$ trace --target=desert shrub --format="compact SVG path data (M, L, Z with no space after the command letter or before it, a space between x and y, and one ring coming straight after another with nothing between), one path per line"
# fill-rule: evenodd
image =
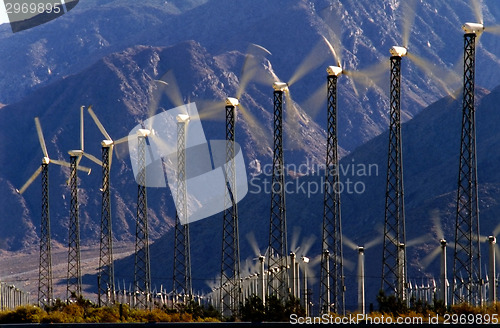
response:
M23 306L11 311L6 311L0 314L0 323L40 323L45 315L45 311L38 307L32 306Z

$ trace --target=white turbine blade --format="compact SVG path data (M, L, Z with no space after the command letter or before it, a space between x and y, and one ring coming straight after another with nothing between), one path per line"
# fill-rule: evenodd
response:
M70 163L64 161L58 160L56 160L50 159L50 163L56 164L62 166L67 167L69 168L70 166L71 168Z
M93 155L87 153L83 153L83 157L84 156L98 165L102 166L103 165L102 161L97 158Z
M355 265L352 261L348 260L345 258L343 258L343 266L347 268L349 271L353 271L354 269Z
M83 166L77 166L77 169L81 171L86 172L89 176L91 172L91 169L87 167Z
M124 136L126 137L123 137L113 142L114 145L116 145L126 142L128 142L128 136Z
M76 166L78 167L81 161L82 157L82 155L79 155L77 158L76 162Z
M257 257L261 256L260 250L254 234L253 231L250 232L245 235L250 245L251 246L255 256Z
M497 225L493 231L493 236L496 236L494 237L498 236L499 233L500 235L500 224L498 225Z
M80 111L80 144L81 148L80 148L83 152L84 148L84 117L83 119L84 107L86 106L81 106Z
M303 241L300 247L300 254L307 255L310 250L316 239L317 238L313 235L312 235L307 238L307 239Z
M406 247L410 247L415 246L419 244L421 244L431 240L432 236L429 234L425 234L425 235L418 237L409 241L407 241L406 246Z
M22 189L16 190L19 194L23 194L24 192L38 176L41 172L42 170L42 166L40 166L32 175L21 188Z
M290 244L290 248L292 252L296 253L298 250L298 240L300 235L301 229L300 227L294 227L292 236Z
M357 245L351 240L345 236L343 234L342 239L343 243L346 245L350 248L354 250L356 250L358 249L358 245Z
M485 23L484 22L483 17L482 4L482 0L471 0L471 5L477 22L481 24Z
M89 106L88 111L100 131L106 139L111 141L112 139L105 129L101 122L99 120L96 115L92 109L92 106Z
M49 157L48 154L44 138L40 122L38 117L35 117L35 123L39 140L42 150L43 153L45 157Z
M430 253L425 257L424 257L420 263L422 267L422 268L426 269L432 262L440 253L441 252L441 248L440 246L436 248Z
M436 231L437 237L440 239L444 239L444 233L441 222L439 214L439 212L436 208L436 210L433 210L431 214L434 227Z
M381 235L376 238L372 240L365 244L364 248L367 249L368 249L377 245L381 243L382 243L383 239L383 235Z

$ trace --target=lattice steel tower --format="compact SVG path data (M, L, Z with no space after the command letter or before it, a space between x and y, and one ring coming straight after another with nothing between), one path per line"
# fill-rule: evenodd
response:
M78 182L77 171L78 163L81 158L83 152L80 150L69 151L70 157L70 175L69 182L71 195L70 206L69 239L68 237L68 261L67 284L67 299L70 300L78 297L82 295L82 285L80 259L80 236L79 213L78 190Z
M137 297L135 306L139 308L151 308L151 280L150 265L149 242L148 228L147 205L146 180L146 139L151 131L144 129L137 130L138 142L138 173L137 177L138 189L137 212L136 227L135 258L135 264L134 281L136 297Z
M40 245L39 279L38 294L38 305L44 307L52 305L53 297L52 272L51 247L50 219L49 204L49 177L48 166L49 164L48 157L45 157L42 162L42 209L41 222Z
M102 197L101 220L100 249L99 270L100 268L98 288L99 304L104 303L104 305L109 305L114 303L115 287L114 277L113 254L112 227L111 211L110 188L110 167L111 163L110 156L110 152L112 152L112 144L107 143L108 140L102 142ZM102 295L106 296L104 300L102 300Z
M189 121L189 116L184 114L177 115L177 184L176 215L174 249L173 280L173 286L174 302L178 300L179 295L183 296L182 303L192 299L192 286L191 271L190 248L188 216L186 185L186 128Z
M391 56L390 59L391 64L390 85L390 122L386 190L384 236L382 274L382 282L381 289L387 294L394 294L399 301L407 301L407 295L406 289L407 285L406 245L405 228L404 194L403 179L403 168L401 138L400 96L401 78L401 58L407 54L406 48L395 46L390 49Z
M463 26L464 32L464 79L463 102L459 172L458 182L455 237L453 276L454 280L452 290L452 300L453 304L465 302L477 306L481 300L481 273L479 231L479 220L476 149L475 109L474 105L475 75L475 42L477 34L484 30L483 24L467 23Z
M236 169L234 157L236 153L235 144L235 133L236 107L240 104L237 98L226 98L226 152L225 177L226 183L225 200L223 218L222 253L220 291L221 314L224 316L237 316L239 305L241 301L240 270L239 241L238 222L238 214L236 189Z
M285 193L285 178L284 165L283 142L283 93L288 91L288 87L286 83L280 82L273 83L274 93L274 117L273 121L274 125L273 173L272 177L271 190L270 229L269 239L268 273L268 291L269 295L274 295L283 301L287 296L288 289L287 262L287 241L286 218Z
M115 286L114 275L113 252L112 225L110 190L110 173L114 146L114 142L89 105L88 111L100 131L106 139L101 141L102 155L102 190L101 224L100 245L99 272L98 279L98 301L100 306L103 303L108 306L115 302ZM105 295L104 301L101 297Z
M327 81L327 105L328 109L327 144L324 191L324 206L322 236L322 251L320 293L320 307L321 313L326 313L333 312L343 314L345 313L345 293L343 269L343 261L341 215L338 165L337 110L337 82L338 78L342 73L342 68L338 66L330 66L326 69L328 74Z

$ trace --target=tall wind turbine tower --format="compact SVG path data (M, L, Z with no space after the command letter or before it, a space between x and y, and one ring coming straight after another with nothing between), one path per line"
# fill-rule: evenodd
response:
M274 295L283 301L287 296L288 284L287 282L288 278L286 270L287 268L287 241L286 218L284 158L283 149L283 93L288 91L288 85L283 82L274 82L273 86L274 90L274 117L273 121L274 127L273 171L271 186L271 201L269 243L268 270L269 270L268 281L269 295Z
M174 304L178 299L178 294L183 295L183 302L192 299L192 294L191 263L190 258L190 248L189 231L186 184L186 130L190 117L184 114L179 114L177 117L177 196L175 230L173 276L173 284Z
M147 207L146 178L146 138L150 135L150 130L140 128L137 132L138 142L138 173L137 177L138 189L136 228L135 255L135 259L134 282L137 299L136 307L148 309L151 307L151 278L150 265L149 242L148 226Z
M405 223L404 200L403 173L403 164L402 160L400 104L401 70L401 58L407 54L407 49L404 47L395 46L390 49L391 56L390 59L391 64L390 75L390 117L389 138L388 159L386 189L384 234L383 253L382 283L381 289L387 293L395 293L396 298L401 301L407 301L407 295L406 291L407 281Z
M465 302L474 305L480 304L481 296L481 272L479 228L478 188L477 183L475 111L474 102L475 78L475 52L477 35L485 31L482 23L467 23L462 26L464 33L464 81L461 138L459 172L457 196L455 239L453 274L454 280L452 291L452 304Z
M44 156L41 165L17 192L22 195L41 172L42 176L41 182L42 188L42 196L40 240L39 278L38 285L38 305L44 307L52 305L53 299L52 261L51 254L50 212L49 191L49 173L48 168L51 163L63 166L70 167L69 163L62 161L50 159L48 153L43 134L40 122L37 116L35 122L37 132L41 148Z
M235 133L236 109L239 105L238 99L230 97L226 99L226 157L225 174L226 184L225 199L223 219L222 255L221 270L221 286L220 290L221 306L221 315L226 316L232 315L237 316L239 305L242 301L241 297L239 239L238 224L238 213L236 193L236 174L235 157L236 153L235 144Z
M71 150L68 152L70 156L70 172L69 183L71 195L70 206L69 239L68 237L68 260L67 283L67 300L75 299L82 295L81 265L80 260L80 231L79 212L78 189L78 180L77 171L78 169L83 170L90 174L90 169L79 166L82 156L90 157L84 153L83 114L84 105L80 107L80 149L76 150Z
M324 206L322 236L322 249L323 247L321 266L320 299L320 311L325 314L332 312L343 314L345 313L345 292L343 270L342 236L341 221L340 198L338 164L337 101L337 82L338 78L342 73L342 68L340 66L329 66L327 70L328 75L327 80L327 101L328 113L326 166L325 167L324 202Z
M128 136L114 142L113 140L97 117L90 106L87 110L105 139L101 141L102 159L102 189L101 225L100 244L99 271L98 288L98 296L99 304L109 305L115 303L115 283L114 276L113 253L112 225L110 187L110 173L114 146L122 142L127 141ZM104 301L101 297L106 294Z

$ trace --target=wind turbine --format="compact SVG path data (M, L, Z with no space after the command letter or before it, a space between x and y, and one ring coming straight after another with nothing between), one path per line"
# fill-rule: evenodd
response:
M39 141L44 157L43 156L41 165L32 175L19 190L15 189L19 194L23 194L26 190L37 177L42 173L42 204L41 219L40 242L39 280L38 293L38 302L40 306L48 306L52 305L53 299L52 271L51 248L51 244L49 200L49 173L48 168L50 163L62 166L70 167L69 163L63 161L51 159L49 157L42 130L39 118L35 117L35 123ZM81 166L80 170L84 170Z
M447 253L447 246L449 245L454 246L454 243L446 240L445 236L438 213L434 211L432 217L436 235L439 241L439 245L425 257L421 260L421 265L424 269L428 267L433 260L439 255L440 255L440 298L443 302L444 306L448 306L449 301L448 296L448 291L449 283L448 278Z
M383 235L381 235L363 245L358 245L351 240L345 236L343 236L343 243L347 245L351 249L358 253L357 281L358 285L358 311L364 315L366 311L365 298L365 251L379 244L383 241Z
M101 225L100 244L99 271L98 288L98 294L99 304L101 304L101 298L104 293L106 296L105 306L115 302L114 296L115 292L113 254L112 227L111 207L110 186L110 172L112 161L114 146L123 142L127 141L128 136L114 142L96 115L91 106L89 106L88 111L93 120L105 139L101 141L102 159L101 163L102 169L102 189Z
M68 239L68 261L67 284L67 299L69 300L77 298L82 295L82 288L80 258L80 235L79 212L78 189L78 183L77 170L79 169L85 171L90 174L91 170L88 168L80 166L79 164L83 156L88 158L95 162L100 164L100 161L93 156L84 152L84 130L83 111L85 106L80 106L80 149L69 151L70 159L70 173L69 182L71 195L70 208L69 236Z
M464 34L464 77L463 100L460 156L457 195L454 261L453 271L454 283L452 288L453 304L465 302L471 304L475 304L482 299L481 280L480 242L479 235L479 210L478 199L476 137L475 108L474 94L475 90L475 62L476 40L485 31L495 32L496 28L485 28L482 13L481 2L472 1L476 22L467 22L462 27ZM457 279L459 275L464 279Z
M265 270L265 262L267 256L269 256L269 248L267 248L263 255L259 248L253 232L251 232L246 235L246 237L256 257L254 260L259 260L258 269L259 267L257 288L258 290L257 294L261 299L263 304L266 305L267 293L266 294L267 287L266 272L268 276L270 272Z

